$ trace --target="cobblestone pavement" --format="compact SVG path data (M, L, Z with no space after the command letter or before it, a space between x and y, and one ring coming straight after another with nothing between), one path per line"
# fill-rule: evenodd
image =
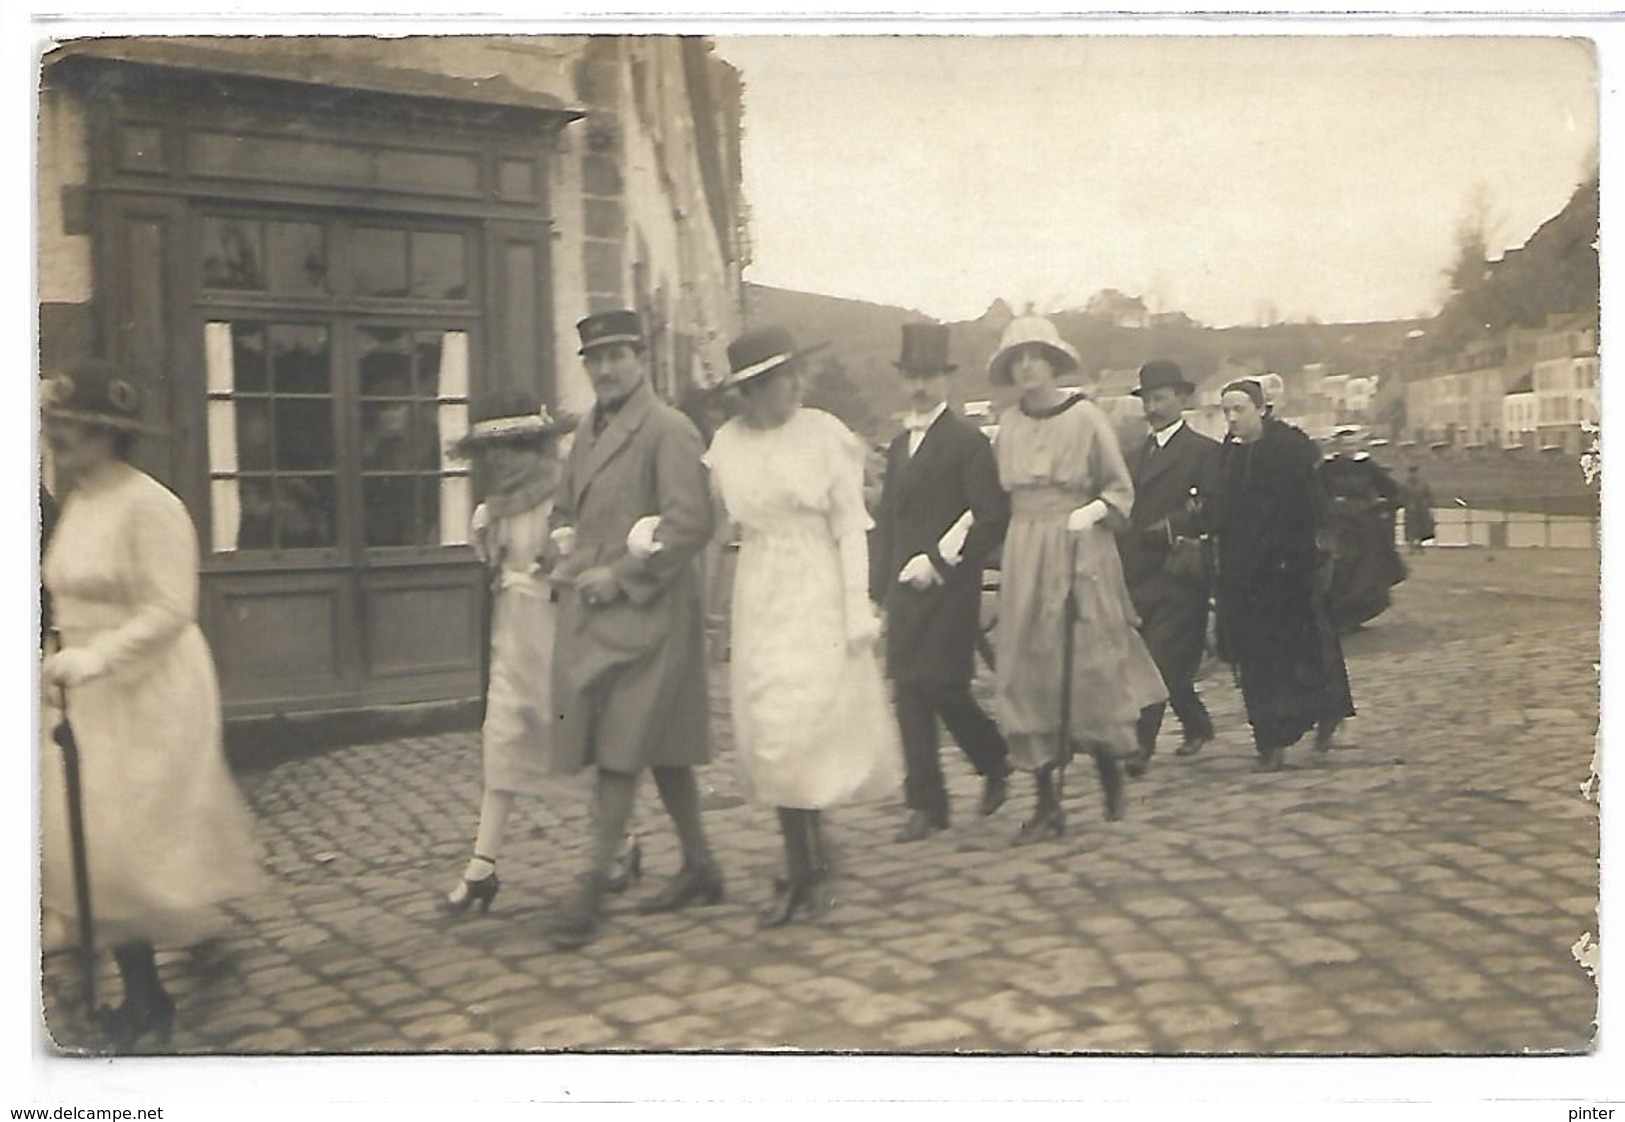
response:
M502 865L503 889L490 915L446 922L433 909L466 860L478 797L479 747L470 733L337 749L244 776L244 788L260 815L276 893L240 907L238 931L211 955L164 953L160 966L181 1007L173 1051L240 1052L594 1049L824 1049L1158 1053L1430 1053L1583 1050L1591 1039L1596 990L1571 949L1597 926L1598 806L1585 795L1598 713L1595 552L1435 552L1421 556L1389 613L1346 642L1359 716L1325 757L1299 746L1281 774L1255 774L1238 696L1222 671L1203 685L1222 735L1195 759L1174 758L1172 729L1122 823L1104 823L1094 782L1079 769L1068 786L1070 828L1062 840L1018 850L1007 846L1031 794L1021 783L994 819L973 814L980 783L957 757L947 762L958 820L953 830L909 847L888 840L903 816L898 805L843 809L831 817L840 858L838 906L823 920L759 934L753 914L780 857L772 814L740 801L727 748L708 770L708 827L728 881L727 903L656 918L632 914L632 901L675 867L675 845L650 790L639 811L649 875L612 907L603 937L583 953L550 951L541 928L580 866L584 799L572 788L526 807ZM47 1025L65 1047L88 1039L72 1002L72 961L46 958ZM716 727L726 735L725 700L717 698Z

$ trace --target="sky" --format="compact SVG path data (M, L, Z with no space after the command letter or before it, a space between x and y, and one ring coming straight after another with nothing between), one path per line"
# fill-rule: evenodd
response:
M793 37L717 38L718 53L741 70L745 86L744 187L752 218L752 282L911 307L944 320L974 319L996 298L1045 312L1079 307L1105 286L1142 296L1152 311L1182 311L1215 326L1279 318L1348 322L1432 314L1441 305L1458 226L1475 208L1488 215L1492 257L1522 242L1563 206L1596 157L1595 59L1586 40L1549 38Z

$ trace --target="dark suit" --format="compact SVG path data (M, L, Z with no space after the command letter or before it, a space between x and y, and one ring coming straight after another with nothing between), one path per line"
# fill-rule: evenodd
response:
M939 716L980 775L1001 775L1008 770L1008 750L997 728L971 695L984 565L1003 540L1009 517L1009 498L1001 486L990 443L978 429L947 409L930 426L911 458L907 431L892 442L871 547L871 595L887 611L887 667L895 687L895 703L907 763L906 804L927 814L939 825L947 825L948 803L938 755L937 720ZM957 565L948 565L938 552L938 542L968 508L974 520ZM918 590L897 580L900 572L911 558L924 554L944 577L944 583Z
M1200 665L1206 634L1209 594L1207 579L1192 580L1166 571L1165 566L1176 537L1196 538L1204 527L1188 507L1193 487L1210 515L1221 501L1222 474L1220 444L1183 424L1162 447L1153 449L1154 437L1148 436L1128 458L1135 491L1129 527L1118 539L1125 580L1141 620L1140 631L1168 689L1170 702L1187 738L1209 738L1214 734L1211 719L1195 691L1192 681ZM1142 712L1138 729L1141 751L1149 756L1161 727L1165 705L1158 702Z

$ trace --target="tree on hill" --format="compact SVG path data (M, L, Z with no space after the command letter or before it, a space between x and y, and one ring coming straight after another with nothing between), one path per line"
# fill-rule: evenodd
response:
M803 404L832 413L867 442L871 443L880 438L882 425L880 418L838 357L826 354L808 381Z

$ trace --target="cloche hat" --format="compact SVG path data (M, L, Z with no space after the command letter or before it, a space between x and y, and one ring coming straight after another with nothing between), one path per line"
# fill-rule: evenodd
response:
M1022 347L1036 344L1046 349L1055 361L1057 376L1079 369L1081 361L1077 351L1061 337L1054 324L1047 318L1040 316L1023 316L1012 320L1003 333L998 349L988 364L989 382L998 385L1010 385L1014 382L1009 367L1015 352Z

